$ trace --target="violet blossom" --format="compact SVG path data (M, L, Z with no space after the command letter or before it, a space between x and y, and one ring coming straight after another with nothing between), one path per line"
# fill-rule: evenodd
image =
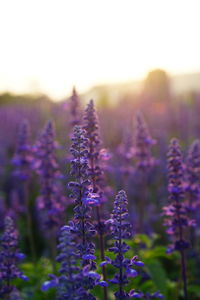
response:
M102 205L105 200L105 195L104 197L102 188L104 184L103 179L103 172L101 167L100 156L100 148L101 142L99 134L99 130L98 119L93 100L91 100L88 105L85 111L84 119L85 123L84 128L86 131L86 136L88 139L88 162L89 166L88 171L89 178L91 181L93 191L97 196L98 202L96 206L96 215L97 221L96 228L99 235L100 253L102 262L105 258L104 237L106 231L106 227L102 218ZM104 290L104 300L108 300L107 292L107 288L105 285ZM106 273L105 266L103 266L103 278L106 282Z
M31 172L31 168L33 161L33 157L32 148L30 144L29 137L30 139L30 131L29 124L27 120L24 120L21 124L19 131L18 137L18 141L16 149L12 162L15 165L16 169L14 173L14 175L18 178L23 181L27 181L30 177Z
M60 253L57 257L57 261L62 265L59 271L60 275L58 278L54 275L49 275L50 280L45 282L42 286L42 291L45 291L52 287L56 287L57 293L56 300L83 300L81 299L95 300L96 298L89 291L94 288L95 285L99 285L104 286L105 282L100 280L100 275L94 271L90 270L90 265L86 265L83 269L80 263L80 256L77 250L77 246L75 240L75 235L73 234L71 226L65 224L61 229L58 248Z
M15 287L13 284L13 280L17 278L26 281L28 280L28 277L24 275L22 271L18 268L18 264L25 258L25 255L18 250L18 234L13 222L11 218L7 216L5 219L5 228L0 240L0 297L6 296L10 296L13 291L14 293Z
M81 120L80 111L80 100L76 90L74 86L72 93L72 94L69 100L70 100L70 114L71 120L70 124L72 128L76 125L79 125Z
M118 285L119 288L117 292L115 292L115 298L118 300L127 300L131 298L137 298L131 290L130 294L126 292L124 288L129 282L129 277L135 277L139 275L135 267L140 267L144 265L143 261L138 261L137 255L130 259L125 258L125 254L130 248L124 240L132 238L132 227L129 221L128 207L128 200L125 191L121 190L117 195L115 199L113 212L110 220L112 232L112 237L115 241L114 246L108 249L116 255L115 259L112 260L108 258L103 262L101 263L106 264L112 264L119 271L115 275L113 279L109 280L112 283Z
M188 154L186 161L185 171L184 186L188 199L185 203L189 213L192 218L195 217L197 218L197 211L200 205L200 142L199 140L195 140L192 144L189 149Z
M184 289L184 294L185 300L187 299L187 286L186 267L186 263L185 252L189 247L189 242L185 238L185 231L192 223L189 219L187 215L187 210L184 201L184 186L183 182L184 178L184 171L182 154L180 148L179 143L177 139L172 139L170 143L168 154L168 183L169 201L169 205L164 208L164 213L166 217L165 225L168 227L167 232L173 239L173 244L169 248L167 252L169 253L175 250L180 251L181 259L182 277Z
M62 193L62 189L61 185L59 181L62 178L56 156L56 151L57 145L55 141L55 134L53 122L49 121L43 131L42 134L35 147L35 151L36 159L35 168L40 178L40 195L38 198L38 208L42 211L44 219L44 225L49 229L57 229L62 222L63 216L63 212L65 205L64 203L65 199Z
M143 116L139 111L136 115L135 124L135 131L136 129L135 136L135 153L137 164L137 168L144 171L148 170L153 166L155 165L156 161L151 152L151 148L156 142L150 135L148 128L144 120Z
M75 204L74 213L74 217L70 224L72 231L77 237L77 247L80 259L82 260L82 266L90 265L91 270L95 269L95 245L91 240L95 233L95 229L93 225L90 220L91 218L91 204L96 205L94 199L94 195L93 191L90 186L90 184L88 172L89 168L88 163L88 140L85 136L85 131L79 126L75 126L74 130L74 134L72 138L72 145L70 151L74 158L71 161L71 174L75 181L69 182L69 187L71 191L70 197L74 200Z

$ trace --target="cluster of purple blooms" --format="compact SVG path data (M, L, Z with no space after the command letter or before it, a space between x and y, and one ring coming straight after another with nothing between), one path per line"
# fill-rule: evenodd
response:
M116 288L114 295L116 300L141 299L165 299L161 292L148 293L135 289L128 290L127 286L131 280L141 274L140 268L144 266L143 262L139 260L137 255L128 258L129 245L126 241L133 238L132 227L129 219L127 194L122 189L117 195L114 202L114 207L110 219L106 221L102 218L106 198L104 193L105 185L101 157L101 144L98 119L93 100L88 103L83 119L83 126L76 125L80 123L80 105L77 93L74 89L71 99L71 112L72 120L71 124L74 128L70 152L72 156L70 173L71 181L67 184L71 192L70 197L74 202L73 217L64 227L63 215L66 205L59 180L61 176L56 155L57 144L55 140L54 124L49 121L46 126L35 146L31 147L29 141L29 127L28 122L23 122L20 130L17 148L13 160L16 167L15 176L27 183L31 175L31 169L34 167L40 179L40 195L38 199L38 207L43 214L43 223L50 231L56 229L55 233L60 228L59 240L57 248L59 253L55 259L60 265L59 275L50 273L48 281L44 282L41 289L45 291L52 287L56 289L56 300L96 300L92 290L97 286L103 287L104 300L108 300L108 285L113 284ZM167 252L179 251L181 259L182 276L184 291L184 299L188 300L187 289L186 262L186 250L191 246L185 237L188 235L188 227L195 227L196 211L200 203L200 141L195 141L190 148L185 164L184 163L178 140L172 139L169 147L168 158L168 181L169 205L164 207L165 223L172 242ZM25 280L29 280L18 267L18 263L24 258L24 254L20 253L18 249L18 234L11 217L5 217L5 230L0 241L0 297L8 296L8 299L20 299L20 295L13 284L13 279L18 278ZM157 163L150 150L155 141L151 138L142 115L139 112L136 116L136 123L135 146L129 138L126 146L122 151L127 161L127 167L133 168L128 164L135 160L135 170L139 171L144 184L146 184L146 174ZM96 255L95 238L99 241L102 275L98 274L96 263ZM113 245L108 250L110 254L105 255L106 247L105 236L110 236L113 241ZM141 220L144 222L146 199L141 199ZM115 270L114 276L110 280L106 270L108 264Z
M38 208L43 212L44 224L47 228L52 229L58 228L62 221L62 217L64 208L64 203L65 199L62 193L61 185L59 183L59 179L61 179L61 175L58 164L56 156L56 152L57 144L54 139L55 139L55 135L54 124L50 121L49 121L43 131L35 147L34 151L36 156L35 163L35 167L36 171L39 176L40 180L40 188L41 186L40 195L38 198Z
M106 228L104 220L102 218L102 207L105 200L105 196L103 193L104 182L103 177L103 171L101 167L100 154L100 148L101 142L99 132L98 117L95 109L93 100L91 100L88 105L85 111L84 120L84 128L86 132L86 136L88 140L88 162L89 166L88 171L88 175L91 182L93 193L93 201L96 208L96 219L97 221L95 225L95 230L96 228L99 238L99 242L100 248L101 260L105 260L105 254L104 237L106 232ZM103 276L103 280L106 281L106 271L104 265L102 270ZM105 285L104 290L104 296L105 300L107 299L107 288Z
M169 182L168 184L169 198L169 202L170 202L168 206L164 207L164 211L166 218L165 224L168 228L167 233L173 237L176 237L172 245L168 250L169 251L177 250L181 251L186 249L189 247L189 243L184 239L184 230L189 226L193 225L193 222L188 217L186 206L184 200L184 168L181 150L177 139L172 139L169 147L168 158L168 178Z
M76 125L80 125L80 102L79 97L77 93L75 88L73 88L72 94L70 98L70 113L71 119L70 123L72 127Z
M155 165L156 161L151 152L151 147L157 142L153 139L152 139L149 133L148 128L141 113L139 111L136 115L135 124L135 154L137 162L137 168L140 170L148 171L151 167Z
M190 147L188 153L185 170L184 187L186 193L188 197L187 202L186 201L187 208L192 218L195 214L195 212L200 205L200 183L199 185L200 179L200 142L199 140L195 140Z
M96 203L92 201L94 195L89 178L88 153L88 141L85 130L79 126L75 126L72 140L71 153L73 156L71 163L71 174L76 181L72 181L68 184L71 191L71 196L74 200L75 204L74 213L74 218L69 223L69 225L61 228L60 242L58 247L60 252L56 260L61 263L61 267L60 271L61 275L59 278L54 278L43 285L43 290L56 285L58 295L57 299L61 300L70 299L83 299L94 300L95 298L89 291L97 284L104 286L105 282L100 280L100 275L95 272L96 267L95 258L95 246L92 239L96 232L91 220L91 205Z
M13 284L13 280L18 278L27 282L28 278L17 266L26 256L18 250L18 234L15 228L13 220L7 216L5 219L5 227L4 232L0 240L0 298L8 297L5 299L11 299L12 294L17 292L15 287Z
M108 250L116 254L116 259L111 259L103 254L103 260L99 266L105 269L106 264L111 264L119 270L113 279L105 280L105 276L102 281L100 276L96 271L96 265L95 246L92 240L96 233L95 227L92 218L92 207L97 208L102 203L100 202L101 192L98 179L102 174L98 164L98 158L99 154L98 149L99 141L99 137L96 130L98 129L92 100L88 106L85 117L86 123L85 130L80 126L75 126L72 141L72 145L70 151L73 157L71 161L71 175L75 181L69 182L69 187L71 191L70 197L74 200L75 205L74 210L74 217L67 225L62 227L58 247L60 253L57 257L57 261L61 264L60 272L61 276L50 275L50 280L44 283L42 287L44 291L51 287L56 287L58 300L73 299L90 299L92 300L96 298L89 292L97 285L104 287L104 299L109 296L105 292L109 282L118 285L119 289L115 294L115 298L119 300L135 298L154 299L163 299L163 296L158 292L151 294L143 294L141 291L131 290L128 294L123 287L129 283L128 277L136 277L138 274L134 267L140 267L145 264L138 260L136 255L131 259L127 259L125 255L129 248L125 241L126 239L130 239L132 235L132 230L127 209L128 201L125 191L120 191L115 200L113 213L110 220L106 222L107 228L110 227L112 237L115 241L114 246ZM92 117L88 120L87 114L89 111ZM89 132L89 120L91 123L92 130Z
M92 184L93 190L93 192L98 194L99 196L99 200L97 203L97 205L101 204L104 200L102 190L101 188L103 184L103 179L100 161L100 145L101 143L99 135L99 131L98 118L95 109L93 100L91 100L88 105L85 111L84 120L84 128L86 132L86 136L88 140L88 161L89 165L88 174Z
M75 235L73 234L71 226L66 225L61 228L59 240L58 249L60 253L57 257L57 261L62 265L59 271L60 275L58 278L54 275L49 275L50 280L45 282L42 287L42 290L45 291L53 286L57 289L57 293L56 300L79 300L86 299L93 300L96 298L88 291L91 289L97 284L99 284L100 275L95 272L91 270L89 264L82 268L80 265L80 256L77 250L75 239Z
M16 177L23 181L27 181L30 177L31 173L31 168L33 161L33 155L32 148L29 141L30 135L30 131L29 124L27 120L24 120L21 124L19 131L18 138L18 143L17 145L15 154L12 160L12 162L15 166L16 168L14 174Z
M73 143L70 150L73 157L71 164L71 174L76 181L70 181L69 186L72 192L70 196L74 199L75 203L74 214L74 219L70 223L72 230L76 235L78 239L78 248L80 257L82 261L83 266L87 265L89 260L91 262L91 269L95 269L95 263L93 262L95 249L95 245L91 242L91 238L96 234L95 229L93 225L90 221L91 217L91 205L93 202L93 196L94 194L92 189L90 186L91 183L89 179L88 172L88 140L85 136L85 131L79 126L75 126L74 131L74 135L72 139Z
M194 221L190 217L188 213L188 206L185 200L185 195L184 172L184 168L183 159L178 140L176 139L172 139L169 147L168 156L168 183L169 201L169 205L164 208L164 213L166 217L165 225L168 227L167 232L172 238L172 243L166 252L170 253L175 250L180 251L181 259L182 277L184 289L184 298L188 299L187 285L186 266L186 260L185 251L190 247L190 243L185 239L187 227L194 226ZM189 167L190 171L192 169ZM191 181L191 177L189 176L189 177Z
M122 189L117 195L114 203L114 207L112 215L110 220L111 226L112 237L115 242L113 247L109 248L109 251L116 254L116 258L112 260L107 259L107 263L111 263L114 267L118 269L118 271L110 282L119 286L119 290L115 294L116 300L130 299L130 297L134 298L138 298L138 293L134 291L128 293L124 290L124 286L128 284L128 277L135 277L138 275L137 271L132 267L137 266L144 266L143 262L137 260L137 256L134 256L131 260L124 257L125 253L131 248L126 244L125 240L131 238L132 234L131 235L132 230L131 225L129 219L128 210L127 205L128 207L128 202L126 194Z

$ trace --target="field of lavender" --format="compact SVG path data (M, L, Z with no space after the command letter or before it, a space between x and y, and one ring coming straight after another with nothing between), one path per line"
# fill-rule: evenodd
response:
M0 289L0 299L9 300L99 300L155 299L176 300L200 300L200 217L200 141L200 94L188 94L178 98L168 95L168 99L160 101L144 97L132 100L128 95L113 105L107 105L90 100L86 105L73 89L72 97L60 103L53 103L45 99L6 101L0 104Z

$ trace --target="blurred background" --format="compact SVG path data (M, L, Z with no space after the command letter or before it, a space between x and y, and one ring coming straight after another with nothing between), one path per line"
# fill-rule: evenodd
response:
M69 179L69 151L72 125L82 123L84 107L93 98L98 113L102 143L102 156L105 164L104 168L108 190L107 212L111 212L114 196L119 189L126 189L130 202L131 222L135 225L137 218L138 200L141 196L142 188L135 172L135 132L134 119L137 111L141 111L153 140L152 154L156 162L154 171L148 174L146 189L148 196L148 216L144 229L145 236L137 243L143 245L141 256L152 263L149 273L155 282L151 290L159 289L169 299L181 299L176 284L178 273L177 260L175 256L171 259L164 253L168 242L161 216L162 206L166 205L168 197L167 184L166 155L170 138L175 137L180 139L184 160L192 140L199 138L200 126L200 41L199 36L200 20L199 16L200 0L70 0L1 0L0 5L0 186L0 230L3 225L3 217L9 210L18 221L19 230L22 237L21 248L27 255L30 263L25 265L30 274L34 273L28 235L20 202L19 185L14 175L15 167L12 162L19 140L19 128L24 118L30 122L30 143L34 149L45 123L50 119L55 123L58 160L59 167L63 175L62 182L63 192L67 205L67 221L72 215L72 204L69 200L66 186ZM30 189L31 212L34 223L34 238L36 245L36 255L43 274L39 280L36 273L28 288L23 286L24 299L47 299L39 289L50 270L42 266L49 263L44 259L47 251L39 229L40 225L36 207L36 202L40 188L35 174ZM192 300L196 300L200 298L199 281L200 260L198 256L198 261L193 259L189 265L191 281L190 294ZM156 244L157 250L151 251ZM150 246L146 246L146 240Z
M173 93L179 94L190 91L199 91L199 82L200 62L199 58L200 44L198 37L198 29L200 25L199 14L200 5L198 0L186 1L145 0L107 1L78 0L70 1L63 0L55 1L21 0L15 1L9 0L0 2L0 34L1 38L0 73L0 89L1 93L9 92L15 94L32 94L36 95L45 94L53 100L58 101L66 97L71 91L74 85L80 93L88 95L94 94L98 100L99 93L106 93L115 102L125 93L135 94L142 91L143 81L150 70L157 69L164 69L170 77L170 85ZM157 82L158 88L162 89L163 80L162 76ZM156 89L156 83L152 88Z
M0 35L1 39L0 58L0 118L1 166L2 172L10 161L16 145L17 133L20 124L23 119L28 119L31 126L31 135L32 143L38 136L47 119L55 120L57 138L62 146L69 145L68 134L71 130L70 121L72 112L71 99L72 91L75 87L79 98L80 110L83 110L86 103L93 97L98 111L104 148L114 152L126 136L127 128L132 133L133 127L133 119L137 110L141 110L149 126L152 136L158 140L157 149L158 155L165 154L169 140L173 136L180 138L184 147L199 135L200 93L200 42L198 36L198 29L200 25L199 12L200 4L198 0L185 1L179 0L154 0L150 1L144 0L109 1L79 0L69 1L25 0L11 1L0 1Z

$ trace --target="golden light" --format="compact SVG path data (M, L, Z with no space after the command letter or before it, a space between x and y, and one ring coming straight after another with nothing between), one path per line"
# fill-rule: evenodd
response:
M36 90L40 90L56 98L63 97L75 84L79 91L83 91L95 84L118 82L141 78L152 68L163 68L172 73L196 71L200 69L200 43L198 33L200 26L199 12L200 4L199 0L167 0L84 0L9 0L0 2L1 53L0 58L0 91L10 90L17 92L30 92Z

